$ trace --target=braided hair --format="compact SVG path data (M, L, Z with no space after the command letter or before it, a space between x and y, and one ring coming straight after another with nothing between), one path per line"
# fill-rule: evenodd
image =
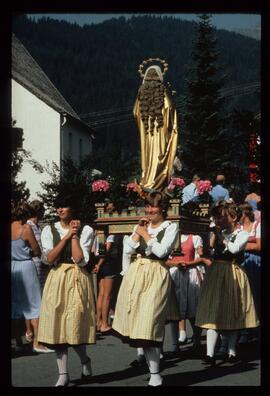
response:
M162 109L164 105L165 87L161 81L155 69L153 68L148 71L144 82L139 89L138 96L140 110L143 123L145 128L145 132L149 133L149 128L148 120L150 116L150 133L153 134L155 118L157 121L159 128L162 128L164 124Z

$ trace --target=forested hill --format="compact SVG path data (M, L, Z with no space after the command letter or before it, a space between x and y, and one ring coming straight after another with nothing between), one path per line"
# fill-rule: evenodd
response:
M150 57L158 57L166 60L170 66L166 76L166 81L170 81L173 88L180 95L184 94L184 83L191 60L192 41L195 37L195 23L168 17L140 16L127 19L123 17L115 18L96 25L86 25L82 27L78 25L46 18L35 21L22 16L14 20L13 31L44 70L55 85L78 114L131 105L133 103L141 80L137 70L141 61ZM223 72L226 76L225 87L252 82L260 80L260 43L254 39L223 30L216 30L217 44L220 54L220 62L223 67Z

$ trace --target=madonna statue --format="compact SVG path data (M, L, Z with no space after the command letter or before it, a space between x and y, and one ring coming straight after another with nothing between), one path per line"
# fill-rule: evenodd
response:
M163 76L167 69L168 65L162 60L158 58L154 59L150 58L148 61L144 61L140 66L139 71L143 78L143 82L139 89L133 112L137 122L140 134L141 162L142 173L140 183L141 188L145 191L153 191L165 192L169 182L176 153L178 136L177 115L176 111L172 103L171 97L163 83ZM146 69L145 73L143 73L143 68L146 63L155 61L163 63L163 73L160 66L156 65L152 65Z

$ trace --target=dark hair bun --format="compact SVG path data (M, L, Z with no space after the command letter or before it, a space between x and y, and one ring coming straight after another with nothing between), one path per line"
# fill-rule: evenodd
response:
M78 199L75 195L69 194L59 193L54 202L54 206L57 208L62 207L69 207L73 209L73 210L78 209L79 204L79 200Z

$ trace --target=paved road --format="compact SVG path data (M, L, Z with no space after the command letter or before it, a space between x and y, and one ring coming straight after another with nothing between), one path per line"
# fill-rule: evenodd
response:
M218 360L216 368L207 368L203 365L199 356L191 356L191 344L183 345L178 357L170 358L165 356L169 345L169 336L167 331L164 345L165 357L161 367L165 386L260 386L260 346L258 342L251 342L240 350L243 361L231 365ZM98 338L96 345L88 346L88 353L92 360L93 376L91 380L84 384L80 379L80 367L79 360L73 349L69 348L69 369L71 381L69 386L88 387L122 387L147 386L148 370L143 368L138 369L130 367L130 362L136 358L136 350L123 343L117 338L113 336L107 336ZM12 385L16 387L53 387L57 379L57 367L54 353L46 354L33 354L28 344L23 354L12 354ZM203 352L205 352L205 332L203 334ZM191 336L191 331L188 326L188 336Z

